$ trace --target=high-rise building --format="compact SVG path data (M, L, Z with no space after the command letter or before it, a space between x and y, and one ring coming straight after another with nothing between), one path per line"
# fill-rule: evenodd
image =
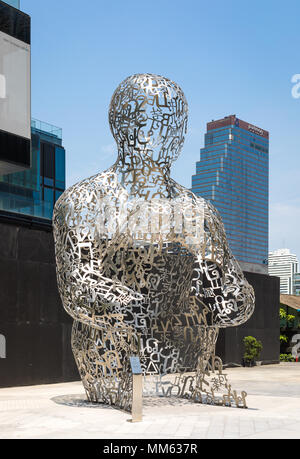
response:
M233 253L240 263L243 270L261 273L267 273L268 248L269 215L269 133L263 129L241 120L235 114L219 120L208 123L205 138L205 147L201 149L200 160L196 165L196 173L192 178L192 191L197 195L211 201L220 213L224 224L228 240Z
M20 0L5 0L5 4L6 3L14 7L15 8L20 9Z
M300 296L300 273L295 273L293 277L293 294L299 296Z
M11 5L0 0L0 280L0 337L4 336L7 349L6 359L0 358L0 387L4 387L69 381L78 379L78 371L75 365L68 337L71 333L72 324L67 315L63 313L56 280L55 251L52 230L52 214L54 202L65 188L65 151L62 145L62 130L31 118L30 70L30 17L15 7L20 5L16 2L10 1ZM59 110L59 100L57 100L57 110ZM55 65L55 58L50 65Z
M54 204L65 188L65 151L62 145L62 129L31 119L31 85L30 64L31 20L29 16L18 9L20 6L19 1L4 2L0 0L0 213L2 218L31 217L47 220L46 224L51 225Z
M289 249L279 249L269 253L269 263L268 269L269 275L276 276L280 278L280 294L294 294L294 277L297 272L298 274L299 267L299 263L296 255L292 254Z
M31 21L28 15L0 0L0 174L6 174L16 172L31 167L31 77L30 73L31 51Z
M52 125L35 120L32 120L32 168L21 172L0 176L0 211L3 211L24 216L35 217L52 220L53 208L56 201L65 189L65 150L62 144L62 130Z

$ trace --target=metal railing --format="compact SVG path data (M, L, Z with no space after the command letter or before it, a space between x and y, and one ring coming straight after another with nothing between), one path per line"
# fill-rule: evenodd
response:
M42 132L49 134L59 139L62 139L62 128L58 127L42 121L32 118L31 123L31 127L36 130Z

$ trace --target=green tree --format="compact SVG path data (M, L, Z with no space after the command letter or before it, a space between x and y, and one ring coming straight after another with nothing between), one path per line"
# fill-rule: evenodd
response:
M253 362L258 359L263 347L262 343L256 339L257 338L250 336L248 336L243 339L244 347L245 347L244 360L247 362Z
M280 342L281 344L286 343L287 343L288 339L288 337L286 335L280 334Z
M288 313L284 310L286 309L280 308L279 313L279 315L280 319L284 319L288 322L293 322L295 320L295 316L290 314L286 314Z

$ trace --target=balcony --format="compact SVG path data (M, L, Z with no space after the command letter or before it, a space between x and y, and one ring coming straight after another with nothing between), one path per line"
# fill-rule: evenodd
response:
M53 125L33 118L31 121L31 128L38 132L39 133L44 134L46 133L47 135L57 139L62 140L62 129Z

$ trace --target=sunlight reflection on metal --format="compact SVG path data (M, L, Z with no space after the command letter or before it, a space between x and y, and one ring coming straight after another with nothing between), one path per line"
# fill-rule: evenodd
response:
M145 379L145 393L149 392L149 378L154 381L155 391L164 395L185 397L203 403L246 406L244 392L240 398L231 388L222 372L222 363L215 355L215 347L220 327L237 326L247 321L254 311L254 294L228 246L223 224L218 212L212 205L177 183L170 176L170 167L180 154L187 130L188 106L182 90L171 80L158 75L138 74L124 80L114 93L109 110L109 124L117 144L118 156L116 163L108 170L83 181L68 189L57 202L53 217L56 252L58 285L64 308L73 318L72 348L89 401L101 401L130 410L132 402L132 376L129 363L129 356L139 355ZM170 374L176 375L177 380L164 381ZM221 399L215 395L222 389Z

